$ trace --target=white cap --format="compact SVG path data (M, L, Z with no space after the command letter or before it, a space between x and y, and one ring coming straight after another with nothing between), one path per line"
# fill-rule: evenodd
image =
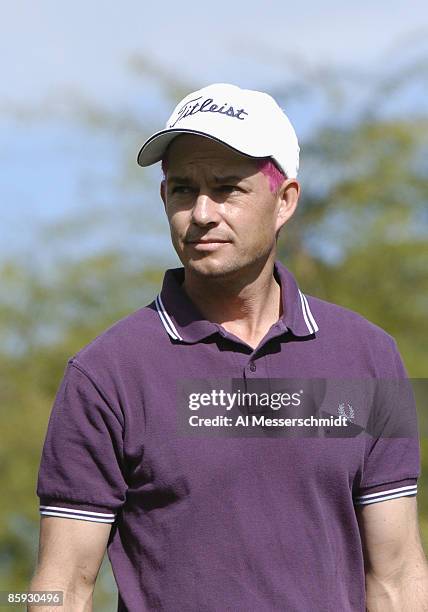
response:
M249 157L272 157L288 178L296 178L299 165L299 145L293 126L284 112L270 95L256 90L242 89L232 84L216 83L189 94L176 106L164 129L153 134L143 145L137 157L138 165L148 166L161 160L170 142L179 134L188 133L206 136L226 145Z

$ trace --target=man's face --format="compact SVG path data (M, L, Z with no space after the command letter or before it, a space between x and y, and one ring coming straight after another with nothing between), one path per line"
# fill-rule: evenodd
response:
M264 261L276 248L276 233L285 221L283 201L279 195L271 193L268 178L259 171L255 160L244 156L221 144L206 137L185 134L175 138L168 150L168 166L166 182L161 184L161 192L170 226L172 242L181 261L186 269L199 275L215 277L227 276Z

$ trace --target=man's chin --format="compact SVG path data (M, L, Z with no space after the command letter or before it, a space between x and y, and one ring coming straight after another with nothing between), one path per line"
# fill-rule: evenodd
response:
M236 262L225 261L211 256L206 256L199 258L191 258L185 262L182 263L188 271L196 275L208 278L220 278L232 274L237 271L239 267Z

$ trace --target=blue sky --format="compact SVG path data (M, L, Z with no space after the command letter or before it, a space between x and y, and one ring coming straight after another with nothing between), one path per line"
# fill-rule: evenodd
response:
M248 85L259 84L266 70L253 66L248 49L259 44L268 44L282 52L289 52L291 64L294 56L303 56L310 64L327 63L359 66L386 60L395 44L409 35L424 31L428 26L428 8L424 0L409 2L392 0L364 1L354 3L332 0L293 3L282 0L269 0L265 2L217 0L210 2L185 3L167 0L158 3L137 1L109 2L76 0L72 3L59 3L55 0L40 0L36 2L15 0L3 7L1 33L1 70L0 97L4 100L37 99L56 88L75 87L94 97L123 102L132 91L132 78L125 71L129 55L136 52L146 53L170 65L172 69L189 76L212 80L245 80ZM268 69L264 79L271 78Z
M157 3L100 1L63 3L52 0L27 1L15 0L3 7L0 29L0 95L1 157L4 174L0 186L0 195L7 224L2 223L9 248L21 249L31 238L30 221L55 219L95 198L101 207L108 198L108 183L123 164L123 156L134 154L119 145L116 150L102 134L77 125L73 118L73 109L79 96L99 107L114 113L122 110L135 113L141 122L162 124L169 112L154 79L143 80L130 69L130 57L137 55L149 58L165 66L171 74L184 78L196 87L215 81L233 82L242 86L269 89L283 83L303 65L310 70L323 66L370 70L400 62L400 48L410 41L413 45L428 38L428 10L426 2L387 1L348 3L333 0L293 3L276 0L262 2L218 0L212 2L180 3L167 0ZM291 117L298 133L303 135L311 110L292 109ZM42 117L28 121L16 112L20 109L42 109ZM158 202L149 202L149 212L157 212ZM139 134L130 137L137 143Z

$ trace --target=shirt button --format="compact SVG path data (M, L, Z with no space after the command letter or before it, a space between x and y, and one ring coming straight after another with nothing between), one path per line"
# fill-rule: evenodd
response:
M251 372L255 372L257 368L256 369L256 364L252 362L251 362L249 366L249 368Z

